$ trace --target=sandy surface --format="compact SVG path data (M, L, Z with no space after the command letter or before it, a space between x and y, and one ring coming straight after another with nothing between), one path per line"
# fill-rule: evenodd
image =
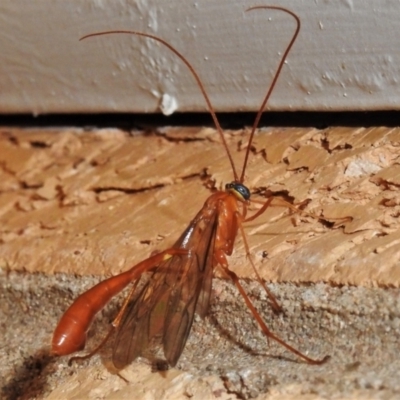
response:
M109 351L105 350L89 361L68 366L68 357L52 358L48 355L51 335L60 313L84 287L89 287L95 280L91 278L75 278L67 275L45 276L41 274L10 273L1 277L1 318L3 326L3 347L0 353L0 374L2 378L2 398L11 399L47 398L54 399L117 399L134 397L140 399L222 399L252 398L269 399L366 398L383 399L400 397L399 363L400 337L400 290L396 289L349 287L335 288L325 284L310 285L276 284L269 285L286 311L284 316L274 316L267 306L265 295L256 282L249 282L245 287L269 326L283 338L316 359L331 354L331 360L322 366L312 366L302 363L293 355L272 342L268 344L230 283L215 278L210 315L204 321L197 317L182 357L176 367L165 372L154 372L146 359L140 359L121 372L122 379L110 366ZM89 348L98 343L108 330L110 320L117 310L117 301L107 308L90 332Z

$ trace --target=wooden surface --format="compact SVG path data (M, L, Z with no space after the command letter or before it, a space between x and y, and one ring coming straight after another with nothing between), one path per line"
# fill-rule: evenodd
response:
M49 355L51 336L60 316L77 296L103 278L124 270L175 241L210 193L205 183L219 187L232 179L232 173L215 131L208 128L161 128L156 132L125 132L114 129L95 130L69 129L0 129L0 317L3 325L3 345L0 351L0 397L6 399L123 399L232 399L243 398L303 400L326 398L360 399L399 398L399 383L400 263L399 195L400 129L375 128L287 129L261 129L254 140L246 180L256 199L271 194L304 206L304 214L291 213L284 207L272 207L245 229L257 269L266 280L284 310L284 314L276 317L268 306L265 293L255 280L239 237L229 264L240 276L245 289L271 330L313 358L331 355L331 361L319 367L303 364L277 344L265 340L232 283L216 278L213 282L210 312L205 320L196 317L184 351L176 368L155 374L145 359L135 361L118 375L110 367L109 348L86 363L68 366L68 357L54 358ZM121 297L111 303L97 319L89 333L88 348L93 348L104 336L122 301ZM226 135L236 163L240 165L246 144L246 135L239 131L228 131Z
M165 249L175 241L201 207L211 192L203 185L208 179L219 188L232 179L230 167L214 129L165 129L144 135L110 129L86 132L74 129L54 130L23 130L2 128L1 132L0 162L3 167L0 173L1 264L11 270L25 270L31 272L89 274L106 275L121 272L157 251ZM266 129L256 135L245 182L252 191L261 194L252 198L263 200L265 194L280 195L296 204L309 201L305 211L321 218L292 214L284 207L272 207L258 219L246 226L251 252L262 277L273 282L328 282L339 284L398 286L400 281L399 252L400 229L398 216L400 212L398 189L399 185L400 129L381 128L334 128L320 131L316 129ZM244 257L243 245L239 237L230 265L242 277L253 277L251 267ZM236 164L240 165L247 139L243 132L235 131L226 133Z

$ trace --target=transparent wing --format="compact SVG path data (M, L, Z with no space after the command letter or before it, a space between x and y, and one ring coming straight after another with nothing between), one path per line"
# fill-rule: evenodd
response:
M159 337L163 346L165 358L172 367L176 364L186 343L196 310L202 317L206 314L210 297L213 272L213 257L215 238L217 227L217 214L216 209L211 216L203 217L200 212L172 248L183 248L189 252L183 255L176 255L161 263L127 309L118 328L113 351L113 361L116 368L122 369L137 357L143 354L154 340Z

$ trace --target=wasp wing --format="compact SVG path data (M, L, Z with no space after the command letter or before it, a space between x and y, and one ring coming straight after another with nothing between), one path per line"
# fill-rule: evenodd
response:
M170 365L174 366L177 362L185 346L192 324L195 310L203 317L206 313L208 308L211 291L211 286L213 274L214 254L214 246L217 227L217 213L215 213L212 221L203 221L199 222L190 237L193 242L193 248L192 255L188 257L182 271L175 276L179 280L175 283L171 281L173 286L169 296L169 302L165 322L163 340L164 354ZM206 224L203 228L200 226Z
M196 310L202 317L206 314L209 303L213 271L213 257L218 218L217 209L213 211L206 217L200 212L172 248L188 250L187 254L175 255L159 264L149 280L128 307L118 328L113 351L113 361L116 368L122 369L137 357L143 355L156 338L160 337L166 360L172 367L176 364L186 343Z

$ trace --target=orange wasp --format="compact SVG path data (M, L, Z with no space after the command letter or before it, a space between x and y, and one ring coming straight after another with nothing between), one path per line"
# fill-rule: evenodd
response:
M116 332L112 358L115 368L122 369L146 351L156 339L161 344L166 361L170 366L175 366L185 346L196 313L203 317L208 313L214 268L219 266L223 273L233 281L266 337L274 340L310 364L323 364L329 357L318 360L310 358L296 349L269 330L240 283L237 275L230 270L226 256L231 256L235 240L239 229L242 235L247 255L259 281L267 293L274 311L279 312L281 308L258 274L252 260L244 232L243 223L256 219L270 206L273 198L271 196L252 216L247 216L247 209L250 204L250 190L243 184L245 171L254 134L266 104L272 92L287 56L297 37L300 29L300 21L297 15L286 9L274 6L256 6L246 10L265 9L272 9L284 12L292 16L297 24L295 32L280 62L275 75L253 124L240 178L238 175L220 125L204 87L193 67L182 54L162 39L147 33L121 30L95 33L84 36L81 40L95 36L114 34L127 34L141 36L158 42L165 46L184 62L194 77L204 97L219 134L233 170L234 181L225 185L225 191L216 191L211 195L180 237L172 247L139 263L127 271L103 281L79 296L63 315L54 332L52 343L52 352L56 355L67 355L83 349L86 341L86 334L96 314L116 295L133 281L134 285L112 325ZM136 289L142 273L152 271L152 275L142 288ZM108 338L110 333L99 347L88 356L94 354Z

